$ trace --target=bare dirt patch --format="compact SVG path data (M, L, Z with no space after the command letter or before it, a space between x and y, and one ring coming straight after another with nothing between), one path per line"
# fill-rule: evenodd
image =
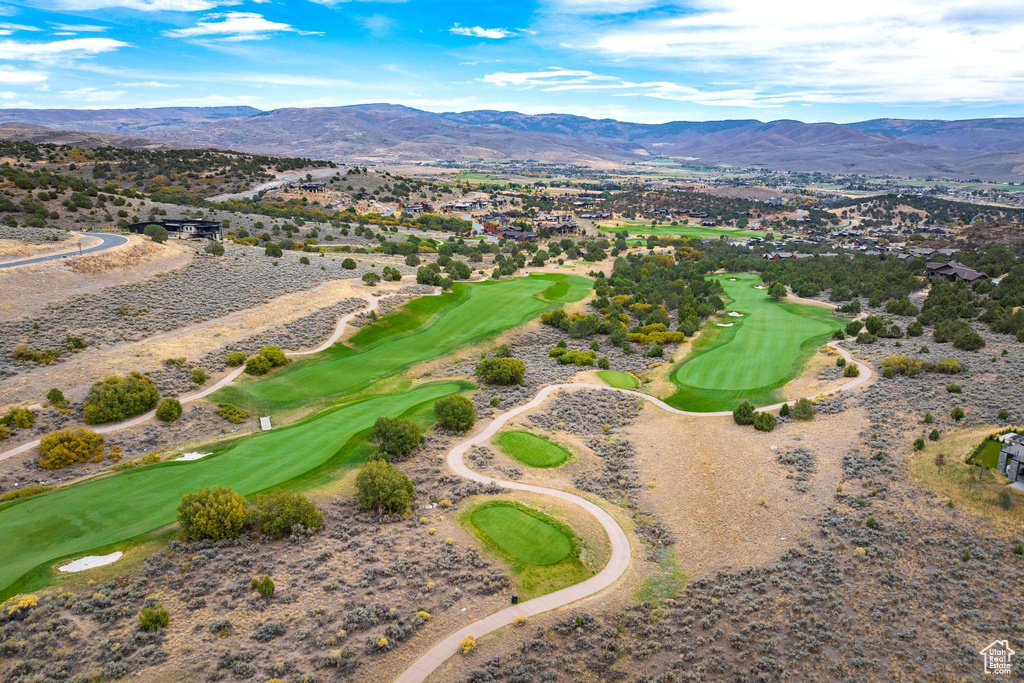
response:
M646 487L639 497L670 529L675 537L677 554L682 565L695 577L722 569L769 562L794 545L799 537L815 533L815 518L832 500L842 473L841 464L851 438L857 434L864 420L863 411L850 409L836 415L820 415L808 423L781 423L774 432L764 433L736 425L731 418L693 418L670 414L648 405L626 433L637 449L636 461ZM795 489L788 470L777 462L777 452L803 447L817 455L817 471L809 478L809 490L802 494Z
M32 314L51 304L79 295L98 291L107 287L146 280L187 265L195 255L192 246L176 242L159 245L140 237L132 237L129 244L96 254L65 260L57 260L9 269L0 270L0 290L6 294L0 301L0 321Z

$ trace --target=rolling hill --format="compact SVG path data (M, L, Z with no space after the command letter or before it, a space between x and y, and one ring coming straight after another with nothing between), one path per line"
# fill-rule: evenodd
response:
M1024 178L1024 119L1010 118L951 121L879 119L850 124L744 120L644 124L560 114L527 115L516 112L486 110L434 113L392 104L367 104L340 107L290 108L262 111L249 107L175 108L88 110L46 110L0 109L0 124L16 122L60 130L127 136L182 146L208 146L254 152L366 161L464 160L507 158L583 163L629 163L657 157L685 157L705 163L763 167L784 170L972 178L999 180Z

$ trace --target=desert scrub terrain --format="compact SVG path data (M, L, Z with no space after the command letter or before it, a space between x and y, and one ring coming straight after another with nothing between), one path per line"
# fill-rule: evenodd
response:
M1019 384L1024 357L1021 347L982 332L990 345L975 354L935 343L930 334L914 340L888 340L865 346L873 359L927 345L933 358L956 357L967 369L956 377L962 393L948 393L949 376L929 373L908 377L881 378L860 392L827 400L798 435L782 420L774 433L744 437L764 440L763 454L749 461L724 463L724 455L744 450L715 446L716 459L698 463L701 477L673 487L660 473L652 488L638 490L644 504L655 509L673 532L694 521L683 514L692 500L705 501L700 507L720 506L729 517L718 522L724 537L746 514L765 523L736 531L728 565L708 561L682 592L658 602L636 602L624 609L603 609L592 604L537 619L522 637L483 639L472 656L453 658L436 674L448 680L485 681L573 680L582 678L647 681L778 680L977 679L982 666L977 652L995 638L1024 639L1019 613L1024 607L1024 593L1004 590L1024 579L1024 558L1015 550L1024 540L1021 527L986 516L927 490L911 474L912 440L937 428L941 437L927 447L932 453L946 445L950 461L970 454L959 447L988 431L996 409L1010 400L1005 387ZM676 466L669 454L716 441L714 431L702 438L702 424L690 435L669 431L640 445L639 471ZM798 526L772 541L773 551L764 555L753 538L763 535L772 515L792 519ZM754 493L741 487L759 486L769 475L778 483L774 498L738 504L733 498ZM736 468L735 482L708 490L708 478L726 478ZM693 545L688 540L675 546L684 567ZM958 404L968 415L959 423L949 415ZM1010 505L1019 510L1024 497L1014 491ZM643 413L638 425L657 428ZM951 476L948 486L969 487ZM1014 676L1024 675L1024 667L1017 661ZM867 356L854 341L843 343ZM796 487L802 481L810 486L803 494ZM973 495L987 495L974 483Z

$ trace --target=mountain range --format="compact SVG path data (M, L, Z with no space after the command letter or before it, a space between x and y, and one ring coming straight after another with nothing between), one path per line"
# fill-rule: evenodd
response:
M781 170L997 180L1024 178L1024 117L943 121L939 120L878 119L849 124L743 120L644 124L560 114L531 115L493 110L435 113L389 103L319 108L286 108L264 111L245 106L120 109L0 109L0 138L9 130L46 129L118 136L143 145L143 141L188 147L207 146L245 151L355 161L410 161L514 159L591 164L634 163L658 157L682 158L709 165L755 166Z

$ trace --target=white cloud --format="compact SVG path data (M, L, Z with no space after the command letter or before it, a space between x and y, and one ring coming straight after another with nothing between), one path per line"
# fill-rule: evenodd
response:
M124 87L139 87L162 88L170 88L179 87L178 84L172 84L156 81L147 81L143 82L119 82L114 84L115 86Z
M45 62L52 62L62 57L72 58L98 54L113 51L129 44L118 40L103 38L77 38L79 39L62 40L47 42L28 43L11 40L0 40L0 59L15 60L27 60Z
M37 71L29 71L17 69L13 67L4 65L0 67L0 84L9 85L31 85L43 83L47 80L48 74Z
M105 102L115 100L125 93L124 91L116 90L103 90L93 87L85 87L66 91L61 91L60 95L77 103L86 102L90 103Z
M0 29L8 32L21 31L28 31L32 32L41 31L38 27L20 24L0 22Z
M480 81L500 87L514 87L522 89L538 88L544 92L602 91L613 97L634 97L645 96L660 99L694 103L706 106L719 106L769 108L780 107L790 102L807 101L828 101L816 93L790 92L779 94L764 94L754 89L734 88L719 90L704 90L668 81L633 81L583 70L551 67L545 70L526 72L498 72L485 75Z
M50 24L55 30L69 32L84 32L88 33L95 32L101 32L109 30L109 26L96 25L90 24L67 24L50 22Z
M492 39L502 39L516 35L515 32L504 28L486 28L479 26L463 26L456 24L448 30L453 34L472 37Z
M57 0L57 5L60 9L73 10L93 10L120 7L145 12L168 11L177 11L186 12L205 11L222 6L240 4L240 0Z
M165 36L179 38L210 38L223 41L235 41L263 39L274 33L286 32L304 35L324 35L320 32L304 31L285 23L270 21L259 13L243 12L227 12L208 15L199 20L195 26L187 28L163 31Z
M653 19L635 19L576 33L572 47L592 49L612 58L659 67L715 74L738 83L740 101L751 98L771 106L787 102L867 102L890 103L943 102L1024 102L1024 15L1018 0L860 0L854 13L848 4L803 0L769 3L758 0L688 0L685 11ZM673 98L671 88L662 96Z

